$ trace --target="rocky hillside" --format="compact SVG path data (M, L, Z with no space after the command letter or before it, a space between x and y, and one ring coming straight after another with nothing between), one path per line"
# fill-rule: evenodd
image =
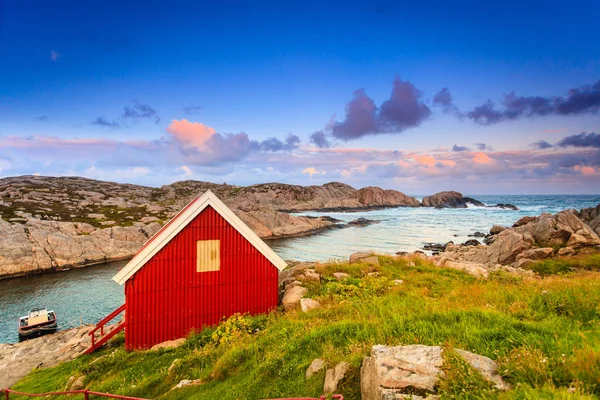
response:
M420 202L416 199L394 190L384 190L378 187L368 187L357 190L348 185L336 181L319 186L303 186L274 183L261 184L242 188L230 198L231 203L235 208L246 211L260 210L264 208L273 208L277 210L287 212L312 210L329 211L351 211L401 206L410 207L420 207Z
M195 181L183 181L157 188L100 181L77 177L53 177L24 176L0 179L0 278L50 270L55 270L132 257L147 239L194 197L210 189L226 203L247 224L262 238L283 238L310 234L339 226L338 222L330 218L313 218L291 215L289 211L320 210L358 210L404 206L420 206L419 201L400 192L373 187L357 190L345 184L337 183L309 187L272 183L244 187Z

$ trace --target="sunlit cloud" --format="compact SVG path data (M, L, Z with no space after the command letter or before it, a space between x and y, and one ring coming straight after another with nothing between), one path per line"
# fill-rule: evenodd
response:
M312 179L313 175L325 175L327 171L321 170L320 171L312 167L308 167L310 168L306 168L301 172L304 174L308 174Z
M479 164L489 164L492 162L492 158L491 158L487 155L485 153L479 152L474 155L473 159L472 159L474 163Z
M424 165L428 167L433 167L435 166L437 162L435 158L433 156L429 155L421 155L419 156L415 156L414 158L416 162L422 165Z
M207 150L207 141L214 136L216 132L214 128L208 126L198 122L190 122L186 119L180 120L172 120L171 124L165 130L172 135L172 137L187 147L194 147L200 150Z

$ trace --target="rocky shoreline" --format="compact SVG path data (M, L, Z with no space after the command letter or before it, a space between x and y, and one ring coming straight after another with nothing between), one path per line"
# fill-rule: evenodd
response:
M31 274L63 270L130 258L134 256L144 243L186 204L196 196L210 189L263 239L278 239L304 236L349 226L362 227L378 221L361 221L345 225L328 216L312 217L293 214L306 211L337 212L354 212L396 207L466 207L476 201L456 192L443 192L424 198L423 202L394 190L385 190L378 187L367 187L357 190L346 184L334 182L319 186L304 186L270 183L244 187L195 181L183 181L157 188L100 181L77 177L53 177L24 176L0 179L0 279Z
M85 325L80 327L64 330L48 335L18 343L10 344L0 343L0 388L7 388L37 368L48 368L73 359L83 354L91 344L89 333L94 327L90 325Z
M473 239L457 246L451 242L444 245L434 245L428 249L438 251L429 259L440 267L459 269L476 276L487 277L490 272L501 270L521 274L531 274L527 267L541 260L562 256L570 256L600 252L600 204L596 207L579 210L566 210L553 214L545 213L535 217L523 217L510 227L493 226L485 240L487 246Z

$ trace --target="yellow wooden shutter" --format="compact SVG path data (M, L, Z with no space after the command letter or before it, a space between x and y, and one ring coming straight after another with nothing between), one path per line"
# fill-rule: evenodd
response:
M220 271L220 240L202 240L197 242L197 272Z

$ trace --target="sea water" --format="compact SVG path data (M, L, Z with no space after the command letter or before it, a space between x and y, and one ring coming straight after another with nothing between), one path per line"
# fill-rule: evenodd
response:
M348 257L352 252L372 250L383 253L392 253L421 249L425 243L465 242L475 232L487 233L494 224L509 226L524 216L535 216L545 212L553 213L570 208L578 209L597 206L600 202L600 195L486 196L469 195L489 205L509 203L519 207L518 211L502 209L495 207L470 207L465 209L395 208L353 213L309 212L297 214L314 216L327 215L348 222L361 217L380 222L364 227L353 227L326 231L317 235L267 242L284 260L323 261ZM0 281L0 343L12 343L18 341L17 328L18 319L34 307L45 307L55 310L58 316L60 330L76 326L82 323L96 323L124 302L123 287L112 281L112 277L126 262L126 261L99 265L62 272L16 278Z
M306 237L269 241L272 248L284 259L306 261L346 258L354 252L371 250L382 253L391 253L419 250L427 243L437 243L444 244L451 241L457 244L473 238L468 236L478 232L487 234L493 225L510 226L520 218L526 216L535 216L545 213L555 213L565 209L578 209L588 207L594 207L600 203L600 195L483 196L469 195L483 202L487 207L470 206L465 209L439 209L427 207L413 208L409 207L391 208L365 212L351 213L311 212L299 213L294 215L321 216L326 215L341 220L345 223L361 217L379 222L365 227L354 227L326 231L322 234ZM516 205L520 210L509 210L491 206L501 203ZM420 200L423 196L414 196Z

